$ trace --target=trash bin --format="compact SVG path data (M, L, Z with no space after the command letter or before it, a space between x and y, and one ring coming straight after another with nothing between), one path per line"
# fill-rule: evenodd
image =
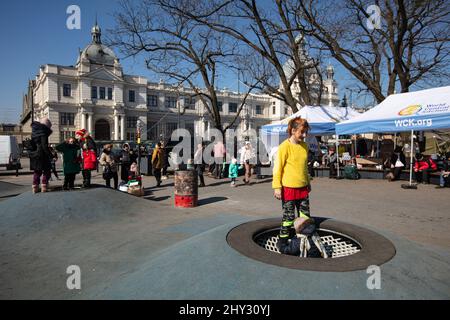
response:
M196 170L181 170L179 171L175 171L174 179L175 199L175 207L182 207L187 208L196 207L198 203L198 176Z

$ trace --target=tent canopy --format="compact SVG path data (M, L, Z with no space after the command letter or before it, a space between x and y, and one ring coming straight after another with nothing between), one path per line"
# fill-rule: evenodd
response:
M261 128L263 132L267 134L276 133L285 133L289 122L293 118L300 117L304 118L309 122L311 129L309 133L312 135L331 135L335 134L335 124L350 119L361 114L349 107L312 106L304 106L296 113L282 120L266 125Z
M336 125L336 133L340 135L349 134L379 132L398 132L415 130L419 131L450 128L450 86L435 88L413 92L390 95L383 102L366 112L349 120L340 123Z
M282 120L261 127L261 135L260 137L265 146L271 159L274 154L275 154L279 144L288 138L287 129L289 121L293 118L300 117L305 118L308 122L311 128L307 138L307 142L311 151L318 153L319 151L319 145L314 135L331 135L335 134L335 124L360 114L352 108L348 107L311 106L304 106L296 113Z

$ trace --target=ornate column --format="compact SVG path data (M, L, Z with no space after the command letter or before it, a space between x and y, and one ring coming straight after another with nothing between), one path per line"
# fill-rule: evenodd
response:
M125 140L125 116L124 114L119 117L121 117L120 120L120 138L121 140Z
M92 113L88 113L87 129L90 134L93 134L93 115Z
M81 129L86 129L86 114L83 109L81 112L81 125L80 123Z
M114 116L114 140L119 140L119 116L120 115L116 114Z

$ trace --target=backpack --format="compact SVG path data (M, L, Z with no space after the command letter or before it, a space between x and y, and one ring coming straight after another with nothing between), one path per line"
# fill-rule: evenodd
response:
M83 150L83 169L86 170L92 170L96 169L97 161L96 155L94 151L92 150Z
M344 168L344 175L346 179L355 180L361 179L360 178L360 176L356 167L357 166L351 165L346 165Z
M27 151L28 152L36 151L37 150L37 146L34 140L27 138L22 143L23 149Z
M22 142L23 150L26 150L29 157L30 158L34 158L38 156L39 152L38 153L38 148L34 140L29 138L27 138Z

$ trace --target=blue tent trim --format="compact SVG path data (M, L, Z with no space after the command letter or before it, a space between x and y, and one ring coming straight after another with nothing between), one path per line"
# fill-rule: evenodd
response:
M359 122L340 123L336 125L336 132L338 135L364 133L373 132L373 133L380 132L399 132L415 130L424 130L445 129L450 127L450 114L434 114L432 115L424 115L403 117L399 117L387 119L371 120Z

